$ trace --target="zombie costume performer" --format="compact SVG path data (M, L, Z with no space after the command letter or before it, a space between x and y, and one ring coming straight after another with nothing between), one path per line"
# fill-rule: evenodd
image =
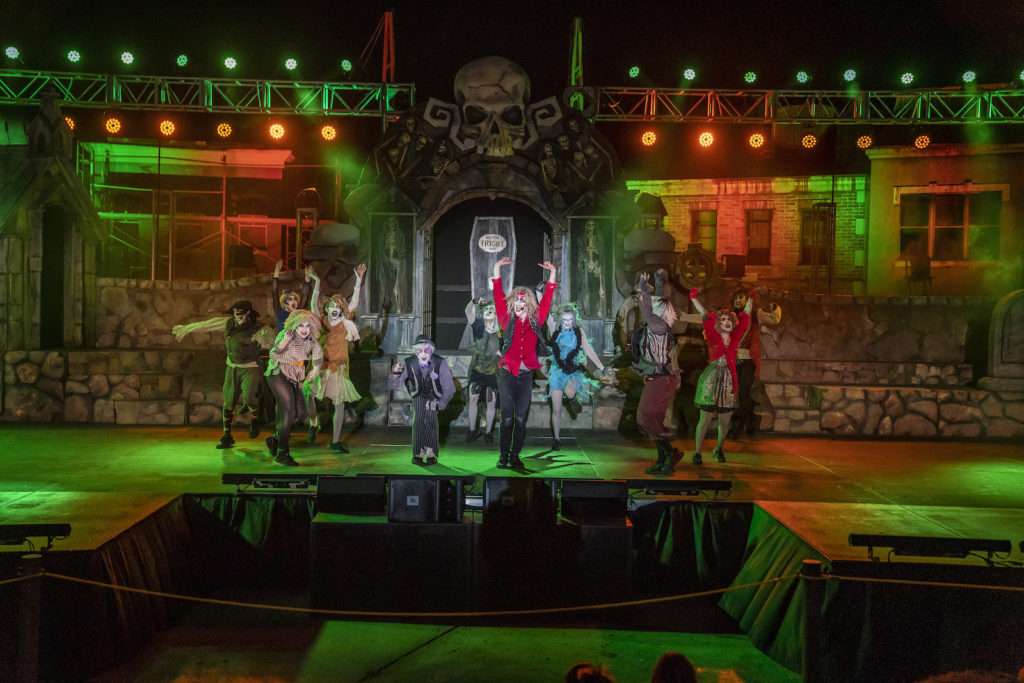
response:
M731 412L737 405L737 360L739 341L750 325L749 310L752 300L748 300L747 310L736 314L728 309L709 314L697 299L698 289L691 289L690 298L697 311L701 314L708 354L709 363L698 379L694 402L700 413L695 436L695 452L691 461L696 465L702 464L701 448L713 413L718 413L718 439L714 454L715 462L726 462L722 449L729 425Z
M639 296L638 305L643 322L642 326L631 335L631 345L634 357L633 369L644 377L644 383L637 409L637 424L643 434L654 441L657 451L657 462L645 472L669 474L674 471L674 461L678 453L669 441L675 433L664 424L667 409L673 399L678 388L678 371L674 364L674 337L671 330L676 318L676 313L670 301L664 295L663 273L655 272L654 299L648 290L648 276L645 272L640 276L637 291Z
M474 341L474 351L469 367L469 393L468 397L469 419L469 430L466 441L471 442L480 436L480 432L477 428L479 404L481 397L486 401L486 411L484 427L484 438L486 443L493 443L493 426L496 413L498 392L497 375L498 365L501 355L501 341L494 304L477 298L467 305L465 313L470 326Z
M550 273L540 304L531 288L514 287L506 298L499 269L514 262L506 257L495 263L492 281L495 309L503 334L498 373L499 396L501 412L500 455L497 467L503 469L521 467L520 452L524 443L527 413L530 402L534 371L541 366L540 360L549 353L543 341L540 321L546 320L554 291L557 286L555 281L556 269L549 261L540 266Z
M395 389L404 383L412 400L413 409L412 460L413 464L430 465L437 462L439 450L439 435L438 412L445 409L455 392L454 380L448 365L443 357L434 353L436 345L425 335L419 335L413 344L414 354L405 358L403 363L395 363L388 381L389 388Z
M190 332L220 332L224 333L227 356L223 388L222 437L216 447L220 449L230 448L235 442L231 432L235 406L241 402L239 414L250 413L249 439L258 438L260 426L257 393L260 380L259 355L262 348L269 348L272 344L272 331L257 322L259 314L253 311L251 301L241 300L234 303L226 316L219 316L206 321L174 326L171 332L179 342Z
M560 430L562 401L564 395L570 415L574 420L582 409L580 398L589 398L600 383L587 377L584 373L587 357L604 373L605 368L580 327L576 304L568 304L559 308L557 326L552 332L548 344L551 350L551 360L548 370L548 393L545 397L551 399L553 440L551 450L560 450Z
M359 341L359 332L352 319L359 302L360 287L367 266L361 265L356 269L354 290L349 303L339 294L333 295L324 305L321 329L325 332L321 339L326 365L310 386L310 402L315 406L314 400L330 399L334 408L331 449L345 453L349 450L339 441L344 420L346 403L358 401L361 397L348 377L349 359L349 342ZM311 418L310 434L315 441L317 425L314 414ZM314 287L313 306L318 309L318 287Z
M756 313L756 320L751 308L748 304L751 298L762 293L761 287L749 292L741 287L735 290L731 296L733 313L747 312L751 317L751 323L739 341L737 360L738 390L738 405L731 422L731 435L734 439L742 429L751 437L755 434L760 418L755 412L755 404L760 404L765 411L772 412L771 403L758 378L761 366L761 325L778 325L781 321L782 311L778 304L772 303L767 311L759 308Z
M309 311L300 309L290 314L270 351L270 361L265 374L276 401L276 430L274 435L267 438L266 443L276 462L289 466L297 465L290 455L290 434L293 423L307 418L303 385L316 379L323 361L323 353L317 338L319 331L319 319ZM305 368L306 362L311 362L312 367L307 378Z
M276 326L277 332L281 331L289 315L296 310L308 308L310 299L310 283L312 272L311 266L304 271L305 280L301 292L290 289L281 289L279 282L280 272L284 262L280 259L276 264L272 280L272 291L273 299L278 303L279 307L276 313Z

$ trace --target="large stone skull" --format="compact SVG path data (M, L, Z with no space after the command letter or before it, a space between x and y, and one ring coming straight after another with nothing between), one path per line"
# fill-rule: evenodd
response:
M529 78L523 69L506 58L492 56L478 59L466 64L456 73L454 85L456 100L462 111L461 133L476 142L476 152L488 157L499 158L512 156L514 143L525 136L525 106L529 98L530 88Z

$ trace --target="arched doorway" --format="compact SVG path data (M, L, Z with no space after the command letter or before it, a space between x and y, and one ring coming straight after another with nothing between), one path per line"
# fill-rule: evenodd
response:
M55 204L45 208L42 223L42 254L39 301L40 311L40 348L59 348L65 346L66 312L65 290L68 271L68 252L72 230L72 219L68 211L62 206Z
M434 225L432 303L434 340L440 350L458 349L466 328L465 307L474 295L474 282L478 283L476 289L490 276L490 267L480 256L485 253L477 245L480 235L494 230L505 235L508 242L514 241L516 268L512 284L534 286L543 280L544 272L535 265L550 258L550 241L551 227L545 219L524 203L505 198L476 198L458 204L441 216ZM475 296L490 297L490 292L476 291ZM498 258L508 252L496 252Z

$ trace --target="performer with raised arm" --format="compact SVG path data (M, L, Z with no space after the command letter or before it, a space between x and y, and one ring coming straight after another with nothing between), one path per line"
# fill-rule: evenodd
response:
M304 385L315 380L321 368L323 357L321 346L317 340L320 330L320 320L309 310L298 309L289 315L270 352L270 361L265 374L276 401L276 433L266 439L267 445L276 462L288 466L298 465L290 455L290 436L293 423L307 419ZM306 362L311 362L311 369L307 377L305 367Z
M216 448L221 449L231 448L235 442L231 430L236 404L241 403L239 414L250 412L249 439L258 438L260 428L257 392L260 378L259 357L261 348L270 348L273 342L273 332L265 326L257 323L259 314L253 310L251 301L239 300L234 303L226 316L218 316L205 321L173 326L171 332L179 343L190 333L209 332L220 332L224 334L227 355L224 381L222 389L223 397L222 421L223 434Z
M329 399L334 407L334 415L330 448L347 454L348 449L339 441L345 415L345 404L358 401L361 397L349 378L349 342L359 341L359 331L352 319L359 304L360 289L366 270L366 264L360 264L355 271L355 286L349 302L339 292L330 297L324 305L321 326L324 333L321 340L326 366L316 377L316 381L310 383L311 404L315 407L315 400ZM319 311L319 279L314 275L318 283L314 286L312 302L313 310ZM315 411L311 418L310 434L315 441L317 424Z
M658 453L656 463L645 471L650 474L671 474L674 470L674 461L678 453L670 442L675 433L664 424L666 412L678 388L678 371L674 363L674 339L672 327L676 319L676 312L669 299L664 296L664 274L658 270L654 276L654 298L648 290L649 273L640 273L637 287L638 305L643 323L631 336L631 345L634 357L633 369L644 377L644 383L637 409L637 425L646 436L654 441Z
M580 398L588 398L601 382L588 378L584 372L588 357L603 375L608 372L581 329L576 304L571 303L560 306L557 311L558 320L555 324L554 315L549 318L550 336L548 343L551 350L551 360L548 372L549 397L551 402L553 439L551 450L560 451L560 428L563 396L567 401L567 409L574 420L582 409Z
M496 413L498 394L497 373L501 352L501 341L494 303L478 297L470 301L465 310L465 314L474 338L474 351L469 367L469 389L468 393L469 427L467 442L472 442L481 435L477 427L478 421L479 402L482 396L487 404L484 423L484 438L486 443L491 444L494 440L492 432Z
M313 274L312 267L308 266L304 271L304 283L301 292L290 289L280 289L279 281L283 260L277 260L272 278L272 292L274 300L278 302L279 308L276 314L277 332L281 331L289 315L296 310L309 308L310 284Z
M718 413L718 431L717 444L713 452L715 462L727 462L722 448L728 431L731 414L737 404L737 392L738 382L736 365L740 339L746 331L750 323L749 312L754 299L748 298L745 310L737 314L726 308L714 313L709 313L697 298L699 290L695 288L690 290L689 297L695 308L701 315L707 347L709 363L698 379L694 402L700 413L695 435L695 450L691 462L696 465L702 464L701 450L710 422L712 413Z
M549 272L549 277L540 303L530 287L516 286L505 295L500 274L500 267L514 263L512 259L505 257L495 263L492 280L495 309L499 324L503 331L501 354L498 371L499 398L501 411L500 453L497 467L503 469L521 467L520 453L525 439L526 419L530 401L534 371L541 366L540 360L549 353L543 339L541 324L547 319L553 293L557 286L555 265L547 261L538 265Z
M778 303L771 303L768 312L759 307L756 312L748 306L751 296L765 294L767 290L760 286L750 292L741 286L732 292L731 299L733 313L747 312L752 320L746 332L740 337L737 359L738 391L738 406L731 420L730 438L736 438L743 429L748 436L754 436L761 418L755 412L755 403L762 403L762 409L768 412L772 411L771 403L759 379L762 352L761 341L761 325L777 325L781 322L782 311ZM754 400L757 392L758 399Z
M413 409L412 460L413 464L430 465L437 463L439 452L439 435L438 412L444 410L455 393L454 379L446 360L435 352L436 345L428 336L421 334L414 341L413 348L414 354L406 358L403 363L396 363L388 380L388 388L395 389L404 383L412 400Z

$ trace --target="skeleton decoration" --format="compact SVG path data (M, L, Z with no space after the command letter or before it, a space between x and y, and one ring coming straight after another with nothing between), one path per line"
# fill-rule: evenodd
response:
M605 286L603 272L601 241L596 222L592 220L586 220L580 248L583 263L581 289L583 297L583 313L588 316L597 317L603 317L605 309Z
M381 240L381 258L378 270L380 277L379 282L380 302L390 302L392 311L396 313L402 313L407 312L406 292L407 250L404 237L396 217L390 216L385 220L383 233Z
M454 83L455 96L462 113L460 132L476 143L476 152L490 159L501 159L511 156L516 143L522 141L526 132L525 108L530 95L530 83L527 74L518 65L502 57L491 56L478 59L466 64L457 72Z

